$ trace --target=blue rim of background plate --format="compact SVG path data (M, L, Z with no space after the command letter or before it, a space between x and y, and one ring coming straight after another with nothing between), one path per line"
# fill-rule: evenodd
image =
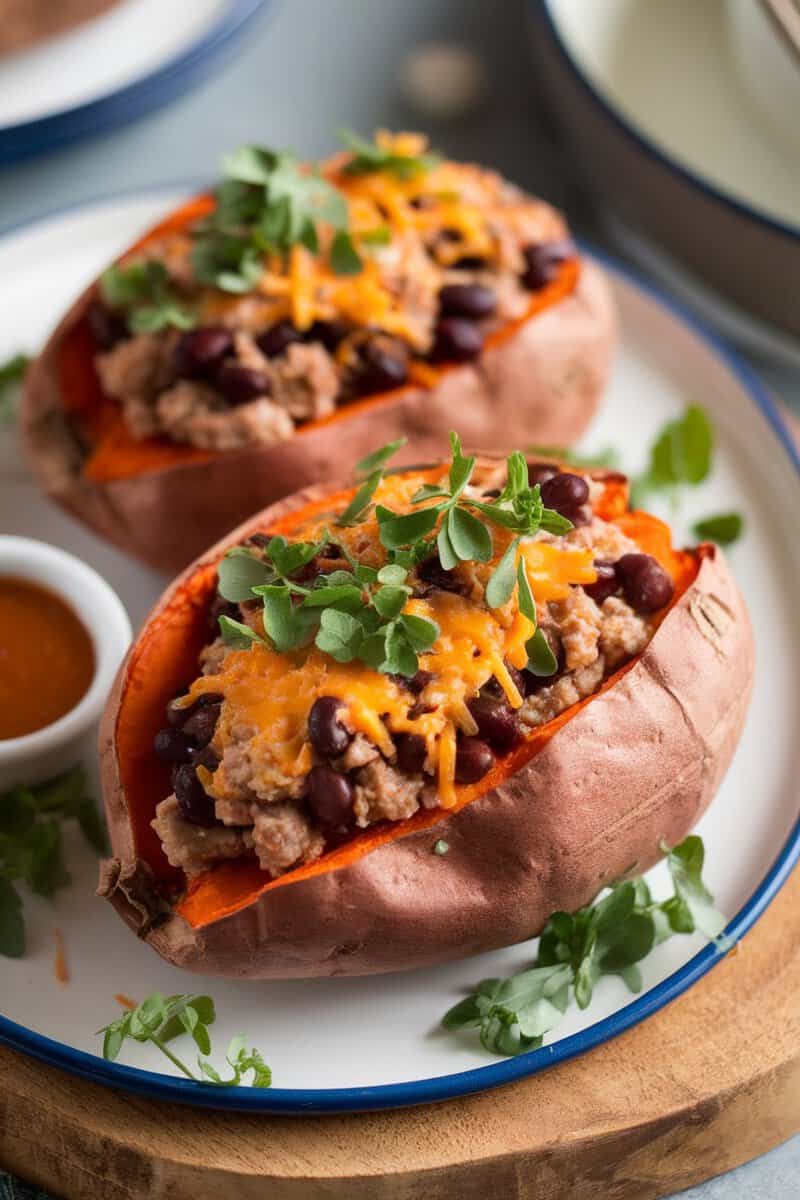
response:
M273 0L231 0L226 10L197 41L164 65L123 87L85 103L14 125L0 128L0 166L4 166L68 144L80 139L104 133L135 120L168 103L202 80L231 53L252 21Z
M664 167L709 197L750 220L756 221L772 231L796 240L800 239L800 227L770 216L699 175L676 160L649 137L637 129L602 93L582 70L563 39L551 11L551 0L530 0L537 16L567 69L586 94L619 131Z
M399 1083L346 1088L298 1089L234 1087L223 1091L213 1086L111 1062L37 1033L0 1015L0 1041L41 1061L97 1083L159 1100L237 1111L303 1115L393 1109L443 1101L502 1086L578 1056L623 1033L677 998L727 955L729 947L749 931L775 897L800 859L800 820L799 816L773 863L749 899L728 924L720 941L708 944L680 968L644 994L588 1028L520 1056L449 1075ZM590 246L581 246L611 271L672 314L718 357L764 416L800 477L800 456L775 404L750 368L692 313L607 254ZM127 192L131 198L181 189L185 182ZM92 204L86 201L15 228L30 227Z

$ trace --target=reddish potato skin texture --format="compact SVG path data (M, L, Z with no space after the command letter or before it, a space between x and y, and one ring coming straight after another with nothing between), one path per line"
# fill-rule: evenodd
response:
M118 888L100 887L130 926L170 963L204 974L243 978L282 978L371 974L431 965L512 944L537 934L555 910L575 911L611 881L646 870L660 858L659 843L679 844L707 808L730 762L744 722L753 678L753 639L745 605L719 548L704 546L697 575L666 616L643 654L613 685L580 708L527 763L492 790L436 824L383 845L349 865L267 890L244 909L197 930L175 912L151 929ZM133 835L116 753L117 719L121 698L130 682L130 661L120 671L103 720L100 742L103 789L115 861L104 866L101 879L136 864ZM160 617L196 570L210 567L229 546L331 490L318 486L288 499L243 525L177 580L154 609L144 629ZM450 844L446 856L432 853L439 837Z
M315 424L293 438L272 446L224 453L102 483L89 480L82 473L82 453L65 412L59 385L58 358L63 341L83 318L96 289L92 288L68 312L27 375L21 420L30 465L43 491L100 535L152 567L173 574L247 516L302 488L333 477L344 477L358 460L382 444L405 434L410 442L397 458L398 464L438 459L450 429L457 428L465 443L478 450L508 451L525 444L570 445L590 423L607 380L615 341L615 317L608 285L600 269L583 261L576 289L564 299L528 319L504 340L488 347L479 362L447 369L433 389L410 386L388 394L379 403L354 407L332 422Z

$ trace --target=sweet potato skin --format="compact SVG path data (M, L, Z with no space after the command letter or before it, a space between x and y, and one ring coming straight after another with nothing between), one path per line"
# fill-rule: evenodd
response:
M89 288L63 319L28 374L21 417L29 463L42 489L71 513L126 552L157 569L173 574L250 514L303 487L347 473L357 461L376 446L405 434L410 443L396 461L410 463L438 457L450 428L458 428L465 443L476 449L509 450L524 444L569 445L577 439L592 419L608 376L615 339L615 317L608 285L598 266L584 260L576 289L562 301L528 319L500 343L488 346L478 363L448 369L433 388L407 387L386 395L379 403L353 406L334 421L311 425L291 439L273 446L229 452L105 482L93 482L82 474L83 453L68 418L60 388L58 364L61 346L84 316L95 291Z
M104 796L115 860L105 865L101 888L124 919L168 961L202 974L244 978L280 978L370 974L430 965L515 943L538 933L554 910L576 910L610 881L645 870L658 861L660 840L673 846L683 839L708 806L733 755L745 717L753 674L753 640L745 605L719 548L705 545L696 577L669 611L643 655L609 687L578 709L533 758L487 793L433 825L380 846L349 865L267 889L247 907L199 929L165 906L160 912L148 900L149 868L138 862L117 752L117 722L121 698L131 681L131 657L121 670L103 720L100 748ZM186 592L186 579L217 561L224 549L329 491L318 486L288 499L245 524L179 578L154 609L145 630ZM445 856L432 853L439 837L450 845Z

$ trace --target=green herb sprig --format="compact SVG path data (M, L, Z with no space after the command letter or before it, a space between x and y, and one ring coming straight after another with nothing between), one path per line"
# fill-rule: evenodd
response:
M101 297L108 306L125 314L130 331L135 334L154 333L170 327L182 330L192 329L197 323L196 313L183 303L174 287L164 264L155 260L147 260L123 265L114 265L106 270L100 280Z
M84 770L77 767L60 777L35 788L16 787L0 797L0 954L10 957L23 957L25 950L25 927L21 899L14 885L19 880L37 894L51 899L57 890L71 882L65 865L61 821L75 820L91 846L100 853L107 852L107 839L104 824L90 795Z
M675 892L667 901L656 902L642 877L613 885L602 898L572 914L559 912L552 915L540 939L535 966L506 979L488 979L446 1013L441 1022L447 1030L477 1029L482 1045L491 1053L513 1056L542 1046L545 1036L557 1026L573 998L582 1010L590 1004L597 981L604 975L619 975L631 992L638 993L643 986L639 964L656 946L674 934L700 932L712 940L720 936L725 926L725 918L713 908L713 900L702 879L704 851L701 838L693 834L672 850L663 845Z
M315 254L319 249L318 224L325 223L335 231L329 259L334 272L341 275L358 274L363 265L348 231L348 212L345 197L314 168L305 168L293 154L247 144L223 160L223 180L216 192L217 207L196 229L192 258L195 274L200 281L238 295L253 290L263 274L263 258L266 253L285 253L299 243Z
M219 619L223 639L235 649L244 649L257 640L284 653L306 646L313 640L318 648L340 662L359 660L383 673L396 673L412 676L418 671L418 654L431 649L440 631L434 621L402 612L411 590L407 582L407 570L393 563L378 569L350 560L348 570L338 570L318 576L306 587L290 577L317 556L332 539L328 535L317 543L289 543L280 537L272 538L259 557L246 548L234 548L219 565L219 589L224 598L237 602L256 597L262 599L264 637L243 623L224 616ZM339 547L343 557L348 558L345 548Z
M709 475L713 464L714 430L708 414L697 404L686 408L681 418L665 423L651 446L648 467L633 483L631 489L631 507L642 507L652 492L666 492L677 506L683 488L695 486L703 482ZM698 537L716 542L720 545L730 545L739 539L744 529L744 519L738 512L727 512L702 519L693 524L693 532Z
M744 518L740 513L733 511L712 515L696 521L692 527L693 534L700 539L714 542L723 547L734 543L740 538L744 530Z
M381 172L387 172L402 180L410 180L427 173L440 163L442 157L437 154L405 155L396 153L362 137L347 129L341 129L336 133L339 139L353 155L343 170L348 174L359 175Z
M28 368L32 360L26 355L20 353L15 355L0 365L0 429L10 426L15 418L19 387L23 381Z
M491 532L482 517L517 533L489 580L486 601L494 608L506 602L517 585L521 611L532 621L535 631L528 643L529 669L538 675L552 675L556 669L555 657L537 624L536 606L523 559L517 565L516 552L521 538L542 529L561 534L573 527L566 518L543 506L538 485L529 486L525 457L517 453L509 456L507 485L491 505L465 494L477 460L464 455L457 434L450 434L452 461L446 484L424 485L411 500L426 505L401 515L379 504L375 509L381 539L390 562L379 570L351 559L345 547L338 547L350 568L319 576L307 587L291 577L314 559L334 537L329 533L318 543L289 543L277 536L260 552L241 546L230 551L219 566L219 589L224 598L237 603L259 597L262 601L264 634L226 615L219 620L222 637L231 648L245 649L257 641L286 653L314 642L318 648L340 662L359 660L380 672L413 676L418 670L418 655L432 648L440 630L433 621L402 611L412 591L408 583L409 569L437 549L442 566L448 570L465 561L490 561L493 551ZM387 462L406 441L399 438L359 461L355 471L363 481L337 522L342 527L366 520ZM435 542L430 536L440 522Z
M207 1059L211 1051L211 1039L208 1028L216 1019L215 1005L211 997L206 995L180 995L166 996L154 992L136 1007L98 1031L103 1034L103 1058L115 1061L127 1039L142 1043L151 1042L186 1077L196 1082L207 1082L220 1087L239 1086L248 1072L252 1072L251 1087L268 1088L272 1081L271 1072L258 1050L246 1050L246 1039L242 1036L234 1037L227 1048L226 1060L232 1072L231 1078L223 1078ZM191 1036L200 1052L197 1058L199 1074L195 1074L169 1047L168 1043L183 1033Z

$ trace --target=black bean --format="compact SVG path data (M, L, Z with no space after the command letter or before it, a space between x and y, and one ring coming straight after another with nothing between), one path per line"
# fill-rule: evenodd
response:
M483 348L483 335L479 327L472 321L459 317L444 317L437 323L434 344L429 357L435 362L470 362L480 356Z
M197 766L202 765L210 771L215 771L219 765L219 759L210 746L207 746L190 751L190 761L192 765Z
M541 486L541 499L545 506L569 517L572 511L576 510L587 502L589 495L589 486L583 477L568 472L560 472L544 482Z
M190 705L179 706L172 700L167 706L167 718L171 725L182 727L190 717L200 709L208 705L219 706L224 698L222 693L203 693Z
M405 384L408 377L408 366L405 352L398 344L396 349L388 348L383 341L368 341L360 349L357 370L356 385L358 392L363 395L373 394L392 390Z
M173 784L181 816L190 823L206 827L217 825L213 799L205 791L197 776L195 766L185 764L177 767L173 775Z
M526 694L527 672L517 669L506 662L505 666L520 695L524 697ZM505 698L506 693L497 679L493 676L483 687L480 695L498 698Z
M157 756L164 761L174 764L181 764L189 761L192 740L180 729L175 727L165 727L156 733L153 743L153 748Z
M178 377L189 379L198 379L209 378L233 349L233 336L230 330L222 326L208 325L183 333L176 344L173 356L174 369Z
M272 538L272 535L261 532L257 532L250 535L247 540L249 544L262 548L266 548L269 544Z
M124 318L98 301L94 301L89 307L87 314L87 321L92 335L100 348L104 350L109 350L129 335L127 325Z
M491 489L484 490L483 495L486 498L498 498L501 494L501 488L493 488Z
M465 596L470 590L469 586L453 571L448 571L442 566L439 556L435 554L418 565L417 574L420 580L432 589L456 593Z
M532 291L541 289L557 275L559 266L567 259L574 256L576 252L574 244L568 239L527 246L523 252L526 265L522 277L523 286Z
M415 694L418 695L426 688L433 678L433 673L425 670L420 669L413 677L402 677L406 687Z
M220 704L207 703L197 708L183 724L182 730L193 742L196 747L203 748L212 740L220 714Z
M318 320L313 323L305 335L305 339L310 342L318 341L332 354L348 334L349 328L345 323L334 319L329 321Z
M458 742L456 758L455 777L456 782L462 784L474 783L483 778L493 766L495 761L494 755L488 744L479 737L461 737Z
M497 298L492 289L478 283L469 284L447 284L439 292L440 311L445 317L463 317L474 321L491 317L497 310Z
M593 517L591 506L587 504L572 510L568 510L565 514L572 523L574 527L581 527L591 524Z
M350 743L352 736L337 717L344 706L340 699L332 696L320 696L314 702L308 716L308 730L310 743L319 754L328 757L334 757L344 753Z
M397 755L397 764L400 770L407 774L418 774L422 772L426 756L426 743L424 738L415 734L397 734L394 739Z
M235 406L249 402L259 397L268 396L271 390L270 381L266 372L255 368L246 367L235 362L224 362L217 372L215 378L216 386L230 404Z
M485 740L494 751L501 754L508 752L520 739L519 725L515 713L506 700L482 696L477 696L468 702L468 707L477 725L480 737Z
M559 469L556 465L548 463L530 463L528 466L528 480L531 487L537 484L542 485L559 474Z
M274 325L258 336L256 340L258 347L265 356L269 358L277 357L285 352L291 344L303 342L303 335L290 321L284 320Z
M467 255L460 258L452 264L453 269L468 270L473 271L487 268L487 259L473 255ZM456 240L460 240L457 236Z
M616 572L621 582L625 599L634 610L648 613L657 611L666 605L672 598L674 589L672 581L666 570L652 556L641 553L630 553L622 556L616 563Z
M209 610L209 628L216 635L219 631L218 621L220 616L226 616L231 619L236 620L241 620L241 614L237 604L227 600L217 593L211 603Z
M595 582L590 584L584 584L584 591L596 602L600 604L619 589L619 581L614 563L602 560L595 560L594 567L597 573L597 578Z
M353 803L355 794L353 786L347 776L327 766L319 765L312 768L308 778L307 801L314 816L322 827L332 829L348 824L352 816Z

